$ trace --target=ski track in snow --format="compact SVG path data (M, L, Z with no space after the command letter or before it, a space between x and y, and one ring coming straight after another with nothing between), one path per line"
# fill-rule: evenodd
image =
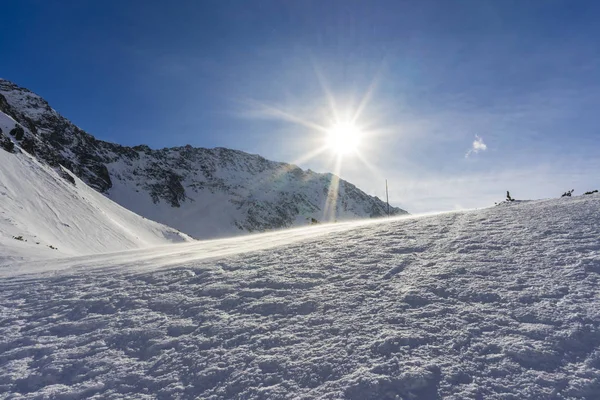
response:
M191 243L156 249L135 261L142 251L55 261L5 271L0 283L0 398L126 398L193 399L600 399L600 290L600 195L577 198L503 205L489 209L349 226L314 228L324 234L315 236L302 230L232 239L223 250L206 255L193 254ZM45 275L21 275L44 267L56 271Z

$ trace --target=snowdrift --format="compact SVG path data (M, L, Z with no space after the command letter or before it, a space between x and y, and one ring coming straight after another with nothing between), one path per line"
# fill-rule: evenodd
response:
M14 275L0 280L0 392L8 398L29 398L327 399L596 399L600 390L600 195L513 204L483 210L382 221L368 224L339 224L229 240L168 246L147 254L138 251L47 262L54 275Z

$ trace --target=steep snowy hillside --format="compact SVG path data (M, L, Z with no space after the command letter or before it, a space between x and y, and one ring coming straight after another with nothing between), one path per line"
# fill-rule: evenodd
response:
M46 269L74 267L52 275L13 275L30 271L31 263L23 264L0 280L0 392L6 398L31 399L35 398L312 399L598 399L600 381L600 195L504 205L485 210L359 223L333 224L264 235L171 246L146 252L94 256L46 263Z
M166 224L199 238L213 237L309 224L311 220L324 221L386 216L387 206L379 198L369 196L352 185L330 174L321 174L302 170L296 166L267 160L259 156L222 148L210 149L183 147L154 150L142 145L131 148L97 140L54 111L45 100L26 89L0 78L0 110L18 121L25 129L16 138L22 147L43 162L55 167L62 164L91 186L123 206L143 216ZM406 214L404 210L392 207L391 215Z
M0 132L0 161L0 265L22 259L48 258L58 256L77 255L131 249L192 240L188 236L168 227L143 218L125 209L89 187L79 179L64 170L62 176L53 169L40 163L17 146L6 145L12 142L9 137ZM0 112L0 131L5 132L14 127L15 121Z

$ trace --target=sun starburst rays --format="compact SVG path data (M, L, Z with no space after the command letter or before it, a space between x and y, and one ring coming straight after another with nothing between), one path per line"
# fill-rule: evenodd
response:
M339 173L341 169L342 157L337 157L335 161L334 171L331 175L327 196L324 207L323 214L323 220L327 222L335 222L337 215L337 203L339 192Z
M322 210L321 221L334 222L339 216L338 203L340 184L340 176L345 162L359 162L365 166L369 172L379 177L380 173L368 160L368 146L378 131L375 121L365 121L364 115L378 85L381 75L381 69L376 75L369 85L358 103L354 103L354 107L340 108L339 103L334 96L316 63L312 62L316 77L325 99L326 104L327 116L315 111L294 112L270 105L254 101L247 102L254 108L251 115L261 118L275 119L290 122L304 127L313 132L319 132L320 140L315 141L315 147L291 162L295 165L303 164L323 155L329 153L331 158L329 169L332 173ZM301 116L302 114L311 115L311 118ZM320 118L321 122L314 122Z
M327 100L328 105L332 116L336 121L340 119L338 113L337 103L326 82L326 81L316 63L313 60L313 68L318 81L321 88Z

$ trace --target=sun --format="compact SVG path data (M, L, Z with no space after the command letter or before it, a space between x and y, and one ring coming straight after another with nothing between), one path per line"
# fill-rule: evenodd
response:
M327 147L339 155L347 155L357 152L362 138L362 133L361 129L352 123L348 122L338 122L329 129L327 130L326 139Z

